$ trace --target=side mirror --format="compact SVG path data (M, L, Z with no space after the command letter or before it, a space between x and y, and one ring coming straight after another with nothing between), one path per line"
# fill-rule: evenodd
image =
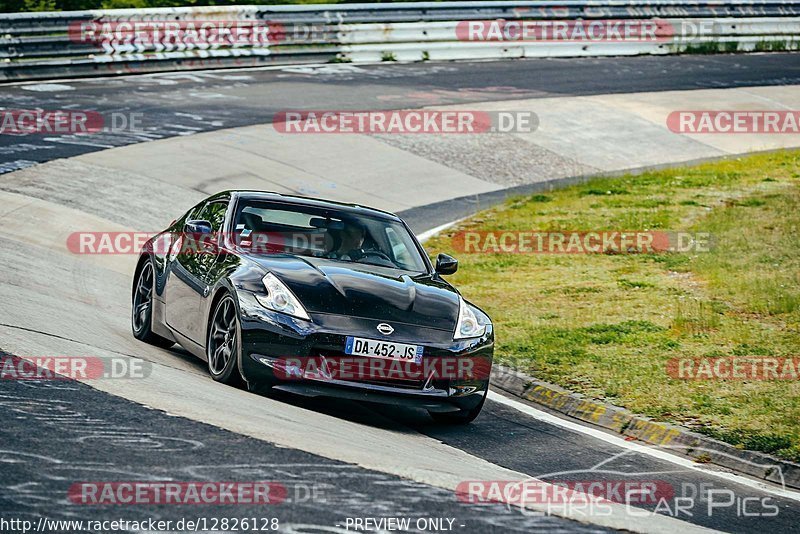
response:
M212 232L212 228L210 222L203 220L191 220L187 221L184 227L184 232L192 234L209 234Z
M457 271L458 267L458 260L446 254L440 253L437 257L435 268L435 271L439 274L444 275L448 275L453 274Z

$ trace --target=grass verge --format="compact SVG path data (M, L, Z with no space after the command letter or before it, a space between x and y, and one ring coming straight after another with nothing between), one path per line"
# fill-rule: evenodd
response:
M482 307L494 318L497 336L496 360L572 390L613 403L661 421L675 422L741 447L800 461L800 380L683 380L671 378L665 370L670 359L757 356L800 358L800 151L786 151L618 178L600 179L564 190L512 199L502 206L480 213L425 244L429 252L449 252L462 260L459 272L451 278L467 299ZM624 254L533 254L465 253L459 250L457 234L462 231L567 231L664 230L712 233L714 245L709 252Z

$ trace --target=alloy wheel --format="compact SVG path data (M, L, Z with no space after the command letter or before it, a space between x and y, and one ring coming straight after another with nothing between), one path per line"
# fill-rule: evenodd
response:
M153 284L153 268L151 263L147 262L143 267L138 278L136 289L134 293L133 310L133 326L136 332L142 331L149 319L149 315L151 307Z
M215 375L221 374L227 366L232 356L236 354L237 333L236 310L231 297L225 297L217 307L211 327L209 339L209 349L208 354L210 371Z

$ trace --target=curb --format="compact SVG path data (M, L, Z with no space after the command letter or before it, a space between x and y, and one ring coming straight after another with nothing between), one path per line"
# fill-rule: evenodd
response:
M517 371L495 364L491 373L491 383L496 387L515 396L536 403L554 411L644 442L669 449L673 453L690 457L701 463L711 463L734 471L788 487L800 489L800 465L759 452L744 450L673 424L657 422L610 404L586 398L555 385L540 381Z

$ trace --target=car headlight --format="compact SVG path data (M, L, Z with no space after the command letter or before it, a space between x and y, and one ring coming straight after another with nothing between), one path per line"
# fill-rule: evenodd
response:
M267 273L262 279L267 295L256 295L256 299L265 307L277 312L282 313L306 320L310 320L309 315L299 301L286 285L271 273Z
M482 336L486 330L486 324L483 324L468 304L460 297L460 305L458 319L454 336L454 339L462 339Z

